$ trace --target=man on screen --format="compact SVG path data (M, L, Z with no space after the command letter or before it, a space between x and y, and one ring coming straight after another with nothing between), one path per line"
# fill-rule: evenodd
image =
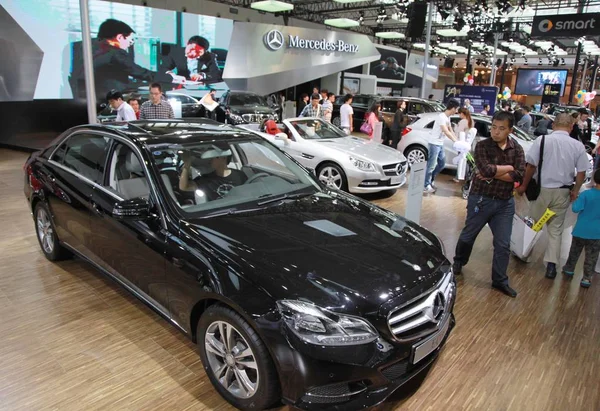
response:
M163 70L169 73L175 71L177 75L182 76L189 80L213 83L222 81L222 73L218 66L216 54L209 52L210 42L205 38L197 35L191 37L188 41L184 53L179 52L182 49L175 49L164 58L162 66Z
M111 89L124 90L136 88L131 82L129 78L151 82L154 78L156 73L136 64L132 56L128 51L135 41L134 30L127 24L117 19L106 19L99 27L97 37L92 43L93 67L95 78L96 97L105 96ZM85 97L85 80L82 56L76 56L77 52L74 48L73 69L70 80L74 97Z

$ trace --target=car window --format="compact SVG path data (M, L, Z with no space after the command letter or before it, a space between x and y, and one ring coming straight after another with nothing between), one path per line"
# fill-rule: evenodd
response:
M76 172L96 183L101 183L104 171L104 167L109 140L108 138L93 134L78 133L70 137L56 150L51 159Z
M491 137L489 126L487 123L480 121L475 121L475 127L477 131L478 136L483 138L487 138Z
M368 107L369 105L370 98L368 97L361 96L357 96L353 98L353 104L352 102L353 107L355 105L359 106Z
M425 127L427 129L433 129L433 126L435 122L436 121L432 121L428 123Z
M233 106L268 106L267 102L265 98L259 95L250 93L239 93L235 94L231 94L229 100L229 104Z
M127 145L120 142L116 142L108 167L108 180L105 187L116 193L124 199L131 199L139 197L149 199L150 190L148 181L144 167L140 159L133 149Z
M382 102L382 110L383 112L394 113L397 111L397 104L398 104L396 100L385 100L383 101Z
M172 100L181 102L183 104L188 104L193 103L193 101L190 97L183 95L171 95L167 96L170 102Z

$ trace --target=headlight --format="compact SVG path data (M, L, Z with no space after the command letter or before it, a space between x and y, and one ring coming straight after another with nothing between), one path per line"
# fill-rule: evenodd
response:
M375 171L375 167L374 164L364 160L359 159L352 157L349 158L352 164L359 169L365 171Z
M312 344L328 346L340 346L364 344L374 341L378 338L378 334L369 323L359 318L334 313L309 303L293 300L282 300L277 302L278 307L288 327L302 340Z
M243 118L239 115L231 113L230 112L229 116L232 121L237 124L238 123L242 123L244 122Z

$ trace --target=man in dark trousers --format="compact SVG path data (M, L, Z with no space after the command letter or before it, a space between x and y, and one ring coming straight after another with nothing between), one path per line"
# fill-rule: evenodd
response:
M188 41L184 53L178 48L173 49L163 60L162 67L162 71L169 72L176 70L176 74L184 77L189 80L206 82L207 83L213 83L222 81L222 73L217 64L217 56L213 53L209 52L210 43L206 38L199 36L192 36Z
M513 132L514 122L514 117L511 113L500 111L494 115L491 130L491 137L478 143L475 148L476 172L468 200L466 222L457 243L453 267L455 275L461 274L462 267L468 263L474 243L478 235L485 225L489 224L493 237L494 254L492 265L492 287L513 298L517 296L517 292L509 286L507 271L510 253L510 241L512 230L512 222L515 211L515 204L513 196L514 183L522 181L525 168L525 160L523 148L512 138L508 136Z

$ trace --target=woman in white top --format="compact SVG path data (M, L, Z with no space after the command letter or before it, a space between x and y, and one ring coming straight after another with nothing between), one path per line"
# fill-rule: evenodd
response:
M465 137L474 126L474 123L472 119L470 111L466 108L463 107L458 110L458 113L461 119L457 125L455 129L455 135L458 137L462 131L465 133ZM457 176L452 180L456 182L462 182L458 177L458 172Z

